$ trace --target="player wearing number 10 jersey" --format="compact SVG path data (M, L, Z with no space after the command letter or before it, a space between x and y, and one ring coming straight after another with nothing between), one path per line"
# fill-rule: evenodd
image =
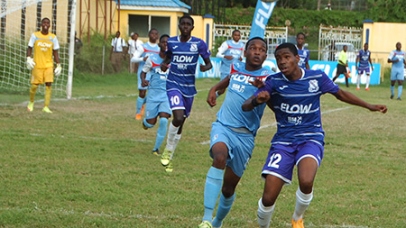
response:
M203 58L205 65L200 65L200 71L203 72L212 68L210 57L211 53L208 49L207 44L201 39L191 36L191 32L194 28L194 21L192 17L188 15L185 15L180 18L178 27L180 31L180 36L170 37L168 41L166 56L165 60L161 64L161 70L166 71L170 62L169 74L168 74L166 87L173 118L168 130L167 144L161 158L162 165L167 166L166 171L171 173L172 169L172 164L170 164L175 149L181 137L183 123L190 113L194 97L197 92L195 86L195 74L199 56Z

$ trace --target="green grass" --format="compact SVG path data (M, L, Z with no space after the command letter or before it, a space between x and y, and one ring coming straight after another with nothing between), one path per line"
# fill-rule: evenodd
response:
M72 100L66 100L61 97L53 97L50 108L55 112L50 115L41 112L42 101L36 102L32 114L25 109L28 93L7 93L0 90L0 148L1 152L0 173L0 227L197 227L203 214L203 191L206 173L212 162L208 154L208 141L212 122L219 107L209 108L205 101L208 89L218 81L214 79L197 79L198 94L195 101L191 117L187 120L182 138L174 157L174 172L168 175L160 164L159 158L151 154L155 138L156 128L144 131L138 121L134 120L136 93L136 80L134 75L123 74L119 75L80 75L74 79ZM404 182L406 157L404 153L406 133L406 126L403 121L406 110L406 101L389 100L389 85L372 86L369 92L355 90L353 85L349 90L369 102L387 104L389 110L387 114L375 113L337 101L332 95L326 95L322 97L323 123L326 133L325 156L317 176L314 191L314 198L305 216L306 227L388 227L406 227ZM275 131L273 114L267 109L262 122L264 127L259 131L253 157L237 189L237 199L222 227L257 227L256 218L257 202L262 193L263 183L260 174L269 146L269 142ZM284 188L277 202L272 227L288 227L293 210L297 180L295 175L292 185ZM37 95L37 100L43 99L43 95Z

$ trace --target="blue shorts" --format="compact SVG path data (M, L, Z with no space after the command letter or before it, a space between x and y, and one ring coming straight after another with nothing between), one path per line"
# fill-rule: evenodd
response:
M391 71L391 75L390 80L392 81L399 80L403 81L404 79L404 70L403 68L401 69L392 69Z
M254 137L252 133L239 133L234 131L218 122L213 122L212 126L210 142L210 156L213 157L211 150L214 144L221 142L227 145L229 158L227 160L226 165L230 167L237 176L242 177L242 176L251 157L255 145L254 142Z
M188 117L190 114L192 106L194 99L194 97L184 97L179 91L175 90L171 90L166 92L169 100L169 105L171 110L184 110L185 112L185 117Z
M361 75L365 72L366 75L370 75L370 67L366 67L368 68L358 68L358 72L357 70L358 75Z
M263 167L262 174L263 178L264 177L269 174L277 177L281 179L285 182L289 184L291 183L293 170L294 166L298 164L300 160L306 157L310 157L315 159L320 167L324 152L324 147L319 143L312 141L306 141L306 142L287 145L279 144L272 144L267 157L266 162Z
M171 114L171 110L169 106L169 101L167 100L164 102L148 102L148 100L147 99L145 110L145 119L153 119L158 116L159 113L168 113L170 116Z

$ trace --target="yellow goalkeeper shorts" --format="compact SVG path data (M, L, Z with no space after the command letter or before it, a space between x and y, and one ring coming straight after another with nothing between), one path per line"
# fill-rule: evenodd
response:
M35 68L32 71L31 80L31 84L43 84L46 82L53 82L54 80L54 75L53 68L37 68L33 67Z

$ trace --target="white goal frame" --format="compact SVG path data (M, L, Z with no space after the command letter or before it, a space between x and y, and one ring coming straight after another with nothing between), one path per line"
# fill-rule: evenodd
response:
M62 67L62 71L61 75L55 78L52 86L54 95L65 96L69 99L72 97L72 89L74 62L74 54L76 14L76 0L0 0L0 16L1 20L0 41L0 89L8 91L28 91L30 87L30 82L31 72L26 67L26 52L28 45L28 41L32 33L40 30L40 23L41 19L46 17L51 20L51 25L50 32L55 33L58 39L60 45L59 54ZM38 93L44 93L44 88L39 88Z

